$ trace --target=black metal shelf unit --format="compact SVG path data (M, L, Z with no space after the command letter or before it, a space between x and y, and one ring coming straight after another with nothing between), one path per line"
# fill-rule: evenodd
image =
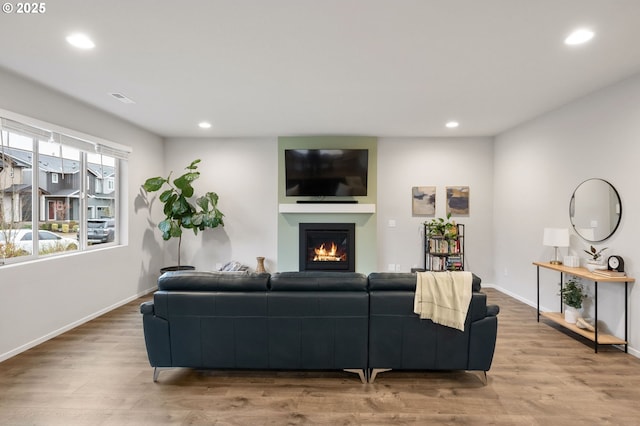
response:
M465 249L464 245L465 233L465 229L464 224L456 224L456 235L453 237L446 237L442 235L430 235L427 225L424 226L424 269L428 271L459 271L464 270L464 257Z

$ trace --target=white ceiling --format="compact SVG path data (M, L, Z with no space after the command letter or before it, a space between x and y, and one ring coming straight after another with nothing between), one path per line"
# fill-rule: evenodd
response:
M193 0L189 1L131 0L47 0L44 15L0 14L0 65L166 137L205 136L267 136L323 134L349 134L383 136L469 136L494 135L588 93L640 72L640 0ZM587 26L597 33L591 44L575 47L564 46L562 39L578 26ZM65 43L65 37L73 31L84 31L97 43L93 51L79 51ZM135 100L136 104L125 105L108 95L115 91ZM453 118L462 124L455 130L446 129L443 124ZM204 119L214 126L206 131L196 126Z

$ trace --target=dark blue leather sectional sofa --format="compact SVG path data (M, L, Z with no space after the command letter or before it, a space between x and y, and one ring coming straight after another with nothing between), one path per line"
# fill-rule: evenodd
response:
M486 306L486 296L480 292L479 279L475 278L471 305L463 332L420 319L413 312L413 297L417 275L408 273L372 274L368 277L362 274L337 272L290 272L267 274L180 271L165 273L160 277L154 301L141 304L146 348L156 381L162 368L183 367L211 369L343 370L358 373L363 382L372 381L379 372L392 369L429 370L476 370L486 372L491 367L497 332L497 306Z

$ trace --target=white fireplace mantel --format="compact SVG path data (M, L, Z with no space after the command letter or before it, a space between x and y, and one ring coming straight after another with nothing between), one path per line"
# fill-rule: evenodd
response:
M373 214L376 210L376 204L344 203L306 203L298 204L288 203L286 204L279 204L279 213L285 214L314 213L334 213L341 214L345 213L368 214Z

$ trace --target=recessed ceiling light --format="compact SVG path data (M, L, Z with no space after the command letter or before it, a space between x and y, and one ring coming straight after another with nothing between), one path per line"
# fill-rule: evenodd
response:
M67 42L73 46L82 49L91 49L95 47L94 43L87 35L80 33L74 33L66 37Z
M448 121L445 126L448 128L452 128L450 129L456 128L460 125L459 124L457 121Z
M592 39L594 36L594 32L588 29L578 29L572 32L565 40L565 44L570 45L577 45L585 43Z
M204 122L200 122L198 125L200 128L205 129L211 128L211 123L202 121Z

